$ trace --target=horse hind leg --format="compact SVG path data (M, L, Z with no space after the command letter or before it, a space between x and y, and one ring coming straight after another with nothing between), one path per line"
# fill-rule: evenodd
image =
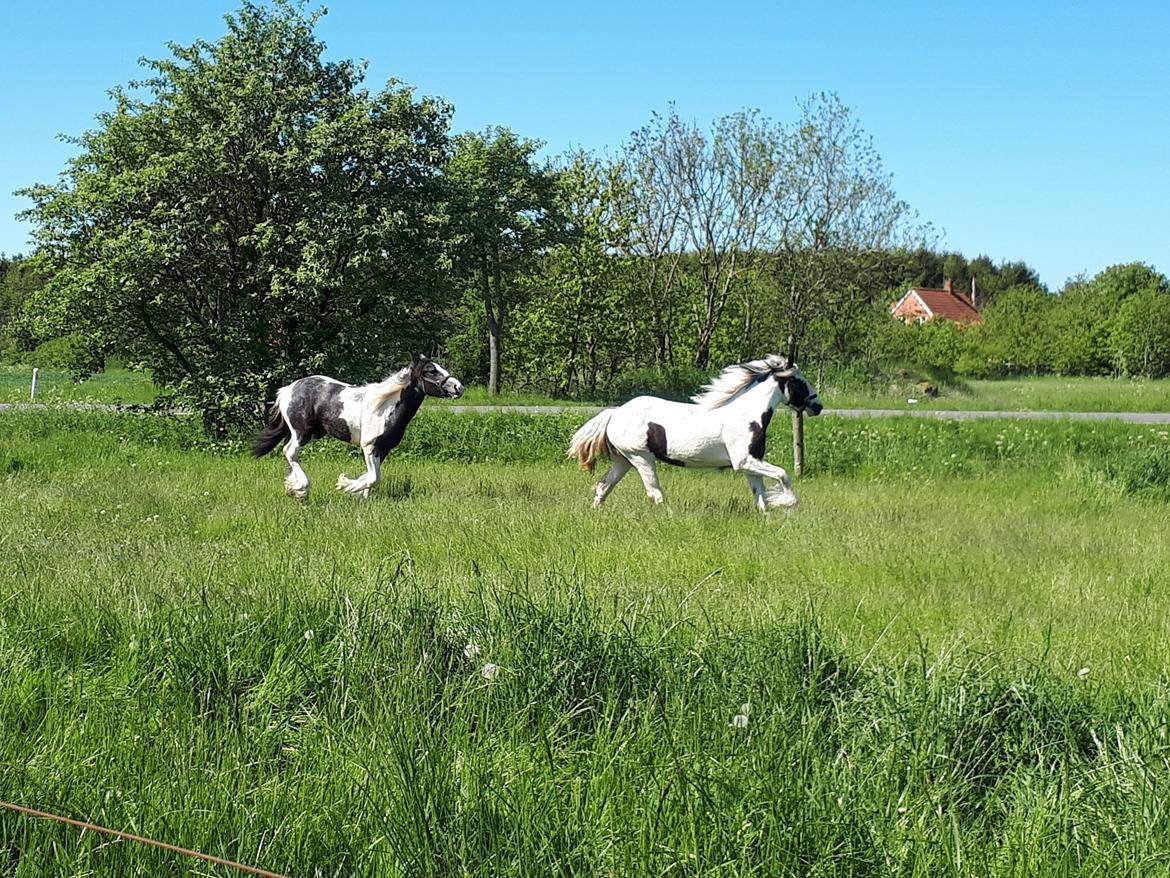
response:
M285 480L285 494L304 500L308 498L310 487L309 479L299 462L299 451L304 446L297 431L290 428L290 436L285 445L283 452L288 463L288 470Z
M595 494L592 505L595 509L600 507L608 495L616 485L631 469L631 463L623 456L615 451L610 469L596 485L594 490Z
M637 455L630 455L629 461L641 477L648 497L653 504L658 505L663 503L665 498L661 488L655 463L652 457Z

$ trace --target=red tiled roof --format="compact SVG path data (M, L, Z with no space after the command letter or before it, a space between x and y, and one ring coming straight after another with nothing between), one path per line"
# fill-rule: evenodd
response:
M968 298L960 294L942 289L920 288L912 288L910 292L916 294L933 314L934 317L963 322L978 322L982 319L980 314L972 305Z

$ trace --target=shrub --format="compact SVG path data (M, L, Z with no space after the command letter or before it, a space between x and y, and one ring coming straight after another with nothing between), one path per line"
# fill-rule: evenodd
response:
M43 342L32 351L22 356L27 364L38 368L67 370L78 375L90 374L100 370L103 364L101 355L79 334L70 334Z
M688 401L709 379L708 374L694 367L684 366L671 366L636 369L624 372L615 377L610 386L607 395L612 402L622 402L641 395L651 395L678 401Z

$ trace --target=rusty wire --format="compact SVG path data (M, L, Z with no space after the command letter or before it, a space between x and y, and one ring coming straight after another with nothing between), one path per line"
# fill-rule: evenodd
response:
M289 878L289 876L207 854L148 838L42 811L18 804L0 801L0 808L37 818L50 820L87 830L105 834L220 865L265 878Z

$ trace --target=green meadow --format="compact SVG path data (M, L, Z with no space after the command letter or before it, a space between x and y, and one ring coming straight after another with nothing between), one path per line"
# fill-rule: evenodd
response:
M337 474L359 469L358 456L338 443L313 445L302 458L314 488L307 504L282 496L283 458L250 459L241 446L202 439L191 419L104 412L5 412L0 424L0 797L292 875L1149 875L1170 873L1170 690L1170 440L1165 429L1110 423L808 419L809 471L796 512L757 514L742 476L663 470L666 507L651 508L633 476L621 482L600 512L589 509L591 478L562 457L580 416L454 415L431 406L415 422L368 503L333 490ZM0 812L0 873L17 876L233 874L162 852ZM771 459L784 464L784 430L773 430Z
M157 390L148 375L120 368L110 368L83 381L77 381L66 371L51 369L39 369L36 402L49 404L60 403L149 404L156 400ZM30 403L31 393L32 367L8 365L0 367L0 403Z
M831 399L835 407L1004 411L1113 412L1170 412L1170 379L1121 379L1106 377L1066 376L1031 376L1022 378L988 379L964 379L939 386L938 398L928 397L912 380L893 380L888 383L874 382L861 387L840 385L829 378L821 392L822 398Z
M1155 380L1049 376L990 380L963 380L941 386L939 398L926 397L913 379L870 380L863 385L829 376L809 375L831 408L874 408L1015 411L1106 412L1170 412L1170 379ZM153 403L158 393L148 374L112 367L83 381L75 381L66 371L41 369L37 401L44 403L112 403L137 405ZM470 385L461 400L436 400L429 405L578 406L600 406L603 400L566 400L531 391L509 390L496 397L489 396L482 385ZM0 366L0 403L28 403L32 367Z

